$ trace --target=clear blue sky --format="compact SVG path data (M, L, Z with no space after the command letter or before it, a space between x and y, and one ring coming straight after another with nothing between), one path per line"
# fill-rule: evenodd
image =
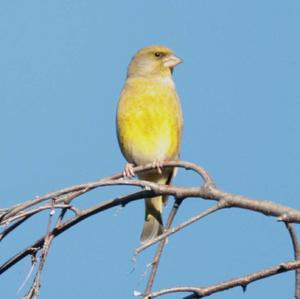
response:
M300 83L300 2L295 0L285 1L274 0L258 1L223 0L157 1L74 1L68 0L23 1L1 0L0 5L0 121L1 135L0 158L0 206L5 207L60 188L110 175L121 170L125 162L118 148L115 131L115 114L118 97L124 81L128 62L137 49L149 44L163 44L172 48L185 62L175 70L175 81L183 105L185 124L181 158L203 165L213 175L218 186L224 190L270 200L294 207L300 208L300 143L299 139ZM150 250L140 256L134 266L131 261L132 252L138 244L143 220L143 201L92 217L55 240L43 274L41 299L64 298L132 298L133 289L142 291L146 280L143 275L154 251ZM283 224L269 218L247 211L232 209L215 214L170 238L158 274L155 289L180 285L202 286L258 270L293 258L291 244ZM289 273L252 284L244 295L240 288L210 297L215 299L239 298L248 299L259 298L286 299L293 298L293 274ZM39 237L46 230L47 214L34 218L1 243L0 256L1 262ZM28 258L0 277L0 291L3 298L21 298L23 292L16 294L30 267L30 262ZM180 210L176 224L199 213L212 204L199 199L188 199ZM78 202L83 207L131 190L126 187L95 191ZM197 178L181 171L174 182L181 185L198 183ZM175 295L163 298L179 298Z

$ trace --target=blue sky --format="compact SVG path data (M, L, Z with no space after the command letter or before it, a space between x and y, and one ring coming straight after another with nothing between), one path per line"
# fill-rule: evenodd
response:
M185 62L175 70L175 81L182 103L185 122L181 158L205 166L221 189L232 192L275 201L299 209L300 185L299 133L300 89L299 79L300 71L300 2L295 0L285 1L273 0L257 1L220 0L160 1L81 1L69 0L21 1L1 0L0 5L0 121L1 135L0 158L0 199L2 208L60 188L97 179L121 171L125 162L118 148L115 131L115 114L118 97L125 79L126 69L130 59L136 50L149 44L163 44L173 49ZM142 291L146 281L144 274L153 254L153 248L142 254L133 266L131 259L133 251L138 244L143 220L143 201L91 217L55 240L43 274L41 298L132 298L133 289ZM283 223L251 212L232 209L212 215L170 238L165 251L154 289L183 285L203 286L258 270L293 258L292 247ZM289 273L251 284L244 294L240 288L214 295L210 298L293 298L293 274ZM2 242L0 249L1 262L36 239L46 231L47 213L36 217ZM21 298L26 288L17 295L17 290L29 271L30 262L27 258L1 277L0 289L5 298ZM78 201L78 206L88 206L131 190L127 188L108 188L95 191ZM188 199L183 205L175 222L179 223L209 207L212 203L197 199ZM180 171L175 181L178 185L197 185L199 180L193 175ZM179 298L175 295L163 298Z

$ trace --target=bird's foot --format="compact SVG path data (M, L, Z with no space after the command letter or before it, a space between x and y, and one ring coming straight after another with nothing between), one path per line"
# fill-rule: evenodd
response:
M155 169L157 169L158 173L161 174L162 174L163 161L155 161L152 163L152 167Z
M130 178L135 176L134 170L133 169L135 165L131 163L127 163L124 168L123 173L123 175L124 179L126 177Z

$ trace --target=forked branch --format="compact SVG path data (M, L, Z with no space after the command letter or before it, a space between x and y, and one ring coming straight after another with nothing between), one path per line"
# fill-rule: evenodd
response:
M203 298L216 293L236 287L241 287L245 290L248 285L253 282L259 280L275 275L294 270L300 268L300 261L299 260L295 261L291 261L287 262L253 273L237 278L215 284L205 287L177 287L165 289L149 294L146 299L151 299L159 297L165 295L173 293L193 293L189 295L182 298L185 299L196 299Z
M124 206L134 201L160 195L171 195L176 199L169 216L165 231L162 235L137 248L135 252L135 257L144 250L158 242L160 243L152 264L152 270L143 297L148 299L176 292L187 292L192 293L186 298L201 298L217 292L237 286L245 287L253 281L291 270L300 269L299 250L296 234L290 223L300 223L300 211L295 209L268 201L253 199L245 196L228 193L217 188L213 180L205 169L195 164L184 161L170 161L164 163L162 167L175 167L195 171L201 178L197 186L191 187L163 185L143 180L123 178L122 173L87 183L73 186L43 195L8 208L0 208L0 223L3 227L0 237L0 241L10 234L10 235L27 220L47 209L51 211L60 211L60 215L54 227L49 226L46 234L16 254L0 266L0 275L27 256L36 257L37 253L41 251L41 257L35 278L26 298L30 299L38 295L42 271L50 246L55 238L87 218L117 206ZM166 289L156 292L152 292L153 286L166 239L195 222L224 208L240 208L274 217L278 220L286 223L293 243L295 261L285 263L241 277L207 287L189 287ZM134 186L142 190L102 202L85 209L80 209L74 205L74 199L78 199L82 195L98 188L115 185ZM180 204L189 197L199 198L205 200L216 201L215 205L173 228L172 223ZM138 173L153 169L153 163L141 166L135 167L133 172ZM300 270L296 274L296 298L300 299ZM64 216L69 210L73 216L65 221Z

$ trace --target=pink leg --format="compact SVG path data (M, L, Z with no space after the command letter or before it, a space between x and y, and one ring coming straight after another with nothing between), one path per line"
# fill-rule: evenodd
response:
M135 174L133 168L135 165L131 163L127 163L124 168L123 173L123 177L127 177L130 178L135 176Z
M156 168L159 174L162 174L162 171L163 161L154 161L152 164L153 168Z

